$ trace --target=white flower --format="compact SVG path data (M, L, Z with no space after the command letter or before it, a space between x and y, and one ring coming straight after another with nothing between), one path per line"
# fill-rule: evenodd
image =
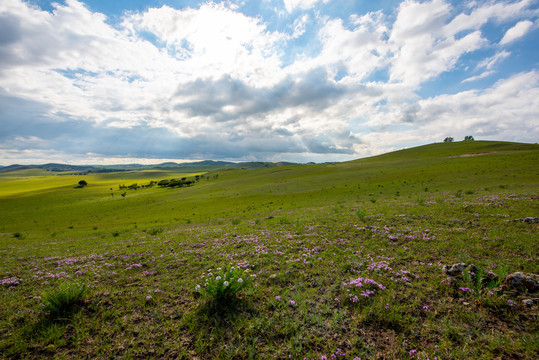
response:
M228 281L224 281L224 285L226 288L229 284L229 282Z
M237 281L238 283L242 283L243 281L240 277Z
M221 268L218 268L215 270L220 271L221 271Z
M217 281L221 280L221 278L222 277L218 276L215 278Z
M201 289L200 285L197 285L195 288L196 291L199 291L200 287Z

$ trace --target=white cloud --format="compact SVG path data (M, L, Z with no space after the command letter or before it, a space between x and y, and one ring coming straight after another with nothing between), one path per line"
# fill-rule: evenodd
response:
M532 22L528 20L524 20L526 21L521 21L519 22L514 26L508 30L507 31L504 36L500 42L501 45L504 45L514 41L520 38L526 34L533 26L533 22Z
M464 79L461 83L464 83L476 81L490 76L494 74L496 72L492 71L485 71L481 73L481 74Z
M463 80L461 83L471 82L479 80L490 76L496 73L493 70L497 64L501 62L512 54L510 52L503 50L498 52L494 55L481 61L476 67L476 69L487 69L478 75L472 76Z
M394 21L381 11L351 15L346 19L330 18L320 14L289 15L292 19L279 30L271 30L261 17L251 17L241 13L238 6L209 2L195 9L175 9L165 6L124 14L121 22L110 26L111 20L74 0L47 12L20 0L5 0L0 3L0 115L5 123L0 138L4 147L10 144L22 151L34 144L36 149L62 147L66 152L97 153L95 157L196 157L270 159L285 153L288 158L334 159L373 154L393 148L396 143L437 140L452 128L476 135L491 133L497 128L505 138L514 134L507 127L523 128L517 122L533 128L529 119L537 119L537 73L532 72L498 82L493 88L421 100L416 91L422 84L458 67L464 55L491 45L484 36L482 26L488 21L513 23L530 15L529 1L510 3L475 3L465 10L470 13L455 16L455 8L443 0L401 2ZM477 74L462 82L471 82L494 74L498 65L511 54L506 51L501 51L472 67ZM321 1L284 1L288 11L310 8ZM307 41L316 50L293 46ZM284 54L287 47L299 50ZM536 128L527 135L538 136Z
M488 45L488 41L484 38L481 29L489 20L498 23L510 21L524 17L531 17L539 15L539 10L529 8L534 3L530 0L523 0L511 3L497 2L478 3L474 2L469 4L470 14L462 13L452 18L453 9L450 4L443 0L433 0L429 2L420 2L407 0L400 4L398 15L391 32L390 44L395 55L391 62L390 76L392 81L400 81L414 87L439 75L444 72L452 70L463 55L475 51ZM529 30L528 22L522 21L523 25L515 26L520 31Z
M300 9L304 10L309 9L313 7L319 2L327 3L331 0L283 0L285 7L286 11L290 13L296 9Z
M418 101L415 109L409 118L405 129L401 128L397 131L391 131L392 123L401 126L402 113L397 109L386 115L387 119L386 131L380 132L375 131L364 137L368 143L378 139L380 145L393 144L395 136L407 142L420 142L424 143L443 140L447 136L452 136L457 139L462 138L467 135L473 135L476 139L511 140L527 142L535 142L539 135L539 126L536 120L539 109L539 72L534 71L525 73L519 73L507 79L498 81L492 88L481 91L475 90L465 91L450 95L441 95L436 97Z
M493 56L485 59L478 64L477 68L484 68L488 70L491 70L496 65L500 62L509 57L511 54L510 52L503 50L498 52Z
M463 54L474 51L486 44L479 31L474 31L458 39L447 33L447 23L450 18L450 5L442 0L434 0L430 2L422 3L411 1L405 1L400 6L398 15L393 27L389 41L395 54L390 71L391 81L400 81L414 87L444 72L452 69Z
M284 34L268 32L259 19L246 16L229 8L223 4L208 3L203 5L198 9L189 9L178 10L165 6L158 8L150 8L145 13L135 14L124 21L124 27L133 29L135 34L145 31L151 32L166 44L166 48L169 54L180 61L186 73L217 78L226 73L234 77L245 79L254 85L265 85L280 79L280 72L279 45L287 39Z
M309 21L309 14L305 14L295 20L293 25L294 27L292 38L297 38L305 33L306 30L306 26Z
M352 17L353 28L346 28L342 19L332 19L325 22L319 32L318 37L322 45L320 53L313 57L302 57L287 69L295 73L301 69L311 69L321 67L325 67L333 78L339 75L346 77L342 81L357 83L363 81L376 70L386 66L388 47L385 40L388 31L381 12Z
M529 17L539 15L539 10L529 8L533 4L534 0L523 0L514 2L487 2L478 6L477 2L470 3L469 8L473 10L468 14L463 13L456 16L445 28L446 35L453 36L463 31L480 28L489 21L501 23L524 17Z

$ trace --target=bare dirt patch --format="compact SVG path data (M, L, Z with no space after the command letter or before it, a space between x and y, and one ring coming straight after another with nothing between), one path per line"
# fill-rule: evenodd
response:
M476 156L487 155L494 154L497 152L484 152L480 153L472 153L460 155L453 156L449 156L449 158L454 158L469 157Z

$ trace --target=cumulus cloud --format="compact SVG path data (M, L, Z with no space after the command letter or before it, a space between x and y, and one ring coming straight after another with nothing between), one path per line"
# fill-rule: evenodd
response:
M450 95L442 95L418 101L415 105L403 111L396 110L385 115L391 118L403 118L407 125L404 129L401 122L394 122L393 126L389 123L384 131L374 131L364 137L367 143L374 142L376 138L380 145L390 145L394 143L394 138L398 137L407 142L414 143L438 142L447 136L451 136L457 139L472 134L477 138L497 140L502 133L505 139L510 140L528 142L535 142L539 135L539 126L536 120L539 107L539 73L535 71L517 74L507 79L498 81L492 88L481 90L469 90Z
M289 21L283 26L270 26L262 16L249 16L241 12L241 7L225 3L204 2L196 8L175 9L167 5L124 13L117 22L89 9L82 1L68 0L48 12L21 0L3 0L0 7L0 157L9 158L28 151L76 157L91 153L93 158L206 158L254 160L335 160L373 154L410 142L437 140L451 129L451 121L459 119L462 129L478 135L495 133L513 136L526 124L529 128L526 139L538 134L528 120L538 113L537 94L537 74L529 71L499 82L490 89L480 89L423 99L417 93L423 84L457 69L467 73L467 83L494 75L511 53L503 50L468 65L471 70L462 70L463 57L493 46L483 27L488 22L511 26L504 38L514 40L532 28L528 25L537 15L530 1L474 3L462 10L443 0L421 1L404 0L391 15L380 11L352 14L345 18L298 12L329 1L325 0L300 0L279 2L289 13Z
M507 30L504 36L500 42L501 46L512 42L520 38L526 34L533 26L533 22L527 20L518 22L515 26L514 26Z
M395 54L395 58L392 62L390 73L391 80L405 82L411 86L415 86L453 68L460 57L466 53L479 49L485 44L480 31L473 31L457 40L448 29L451 25L447 23L450 18L450 5L442 0L434 0L430 2L422 3L410 1L406 1L401 4L397 18L394 24L389 41ZM473 29L472 25L467 29Z

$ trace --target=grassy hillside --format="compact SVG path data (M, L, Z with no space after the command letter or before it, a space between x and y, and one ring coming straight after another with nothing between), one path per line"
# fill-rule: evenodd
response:
M251 170L227 169L208 172L194 186L174 189L154 187L135 190L118 189L120 185L199 175L160 170L97 174L82 176L42 173L29 169L0 175L0 301L0 353L9 358L211 358L329 358L333 355L347 359L364 358L536 358L538 346L537 305L526 306L521 301L531 296L496 290L507 273L517 271L538 273L537 224L518 220L538 216L537 195L539 188L539 145L477 141L427 145L345 163L317 165L289 165ZM217 303L193 290L212 272L230 265L250 270L255 280L227 304ZM43 301L65 283L84 283L88 289L68 315L53 317ZM457 262L474 263L483 273L494 272L500 278L485 288L468 276L451 285L441 271L441 266ZM82 178L89 183L85 188L74 188Z

